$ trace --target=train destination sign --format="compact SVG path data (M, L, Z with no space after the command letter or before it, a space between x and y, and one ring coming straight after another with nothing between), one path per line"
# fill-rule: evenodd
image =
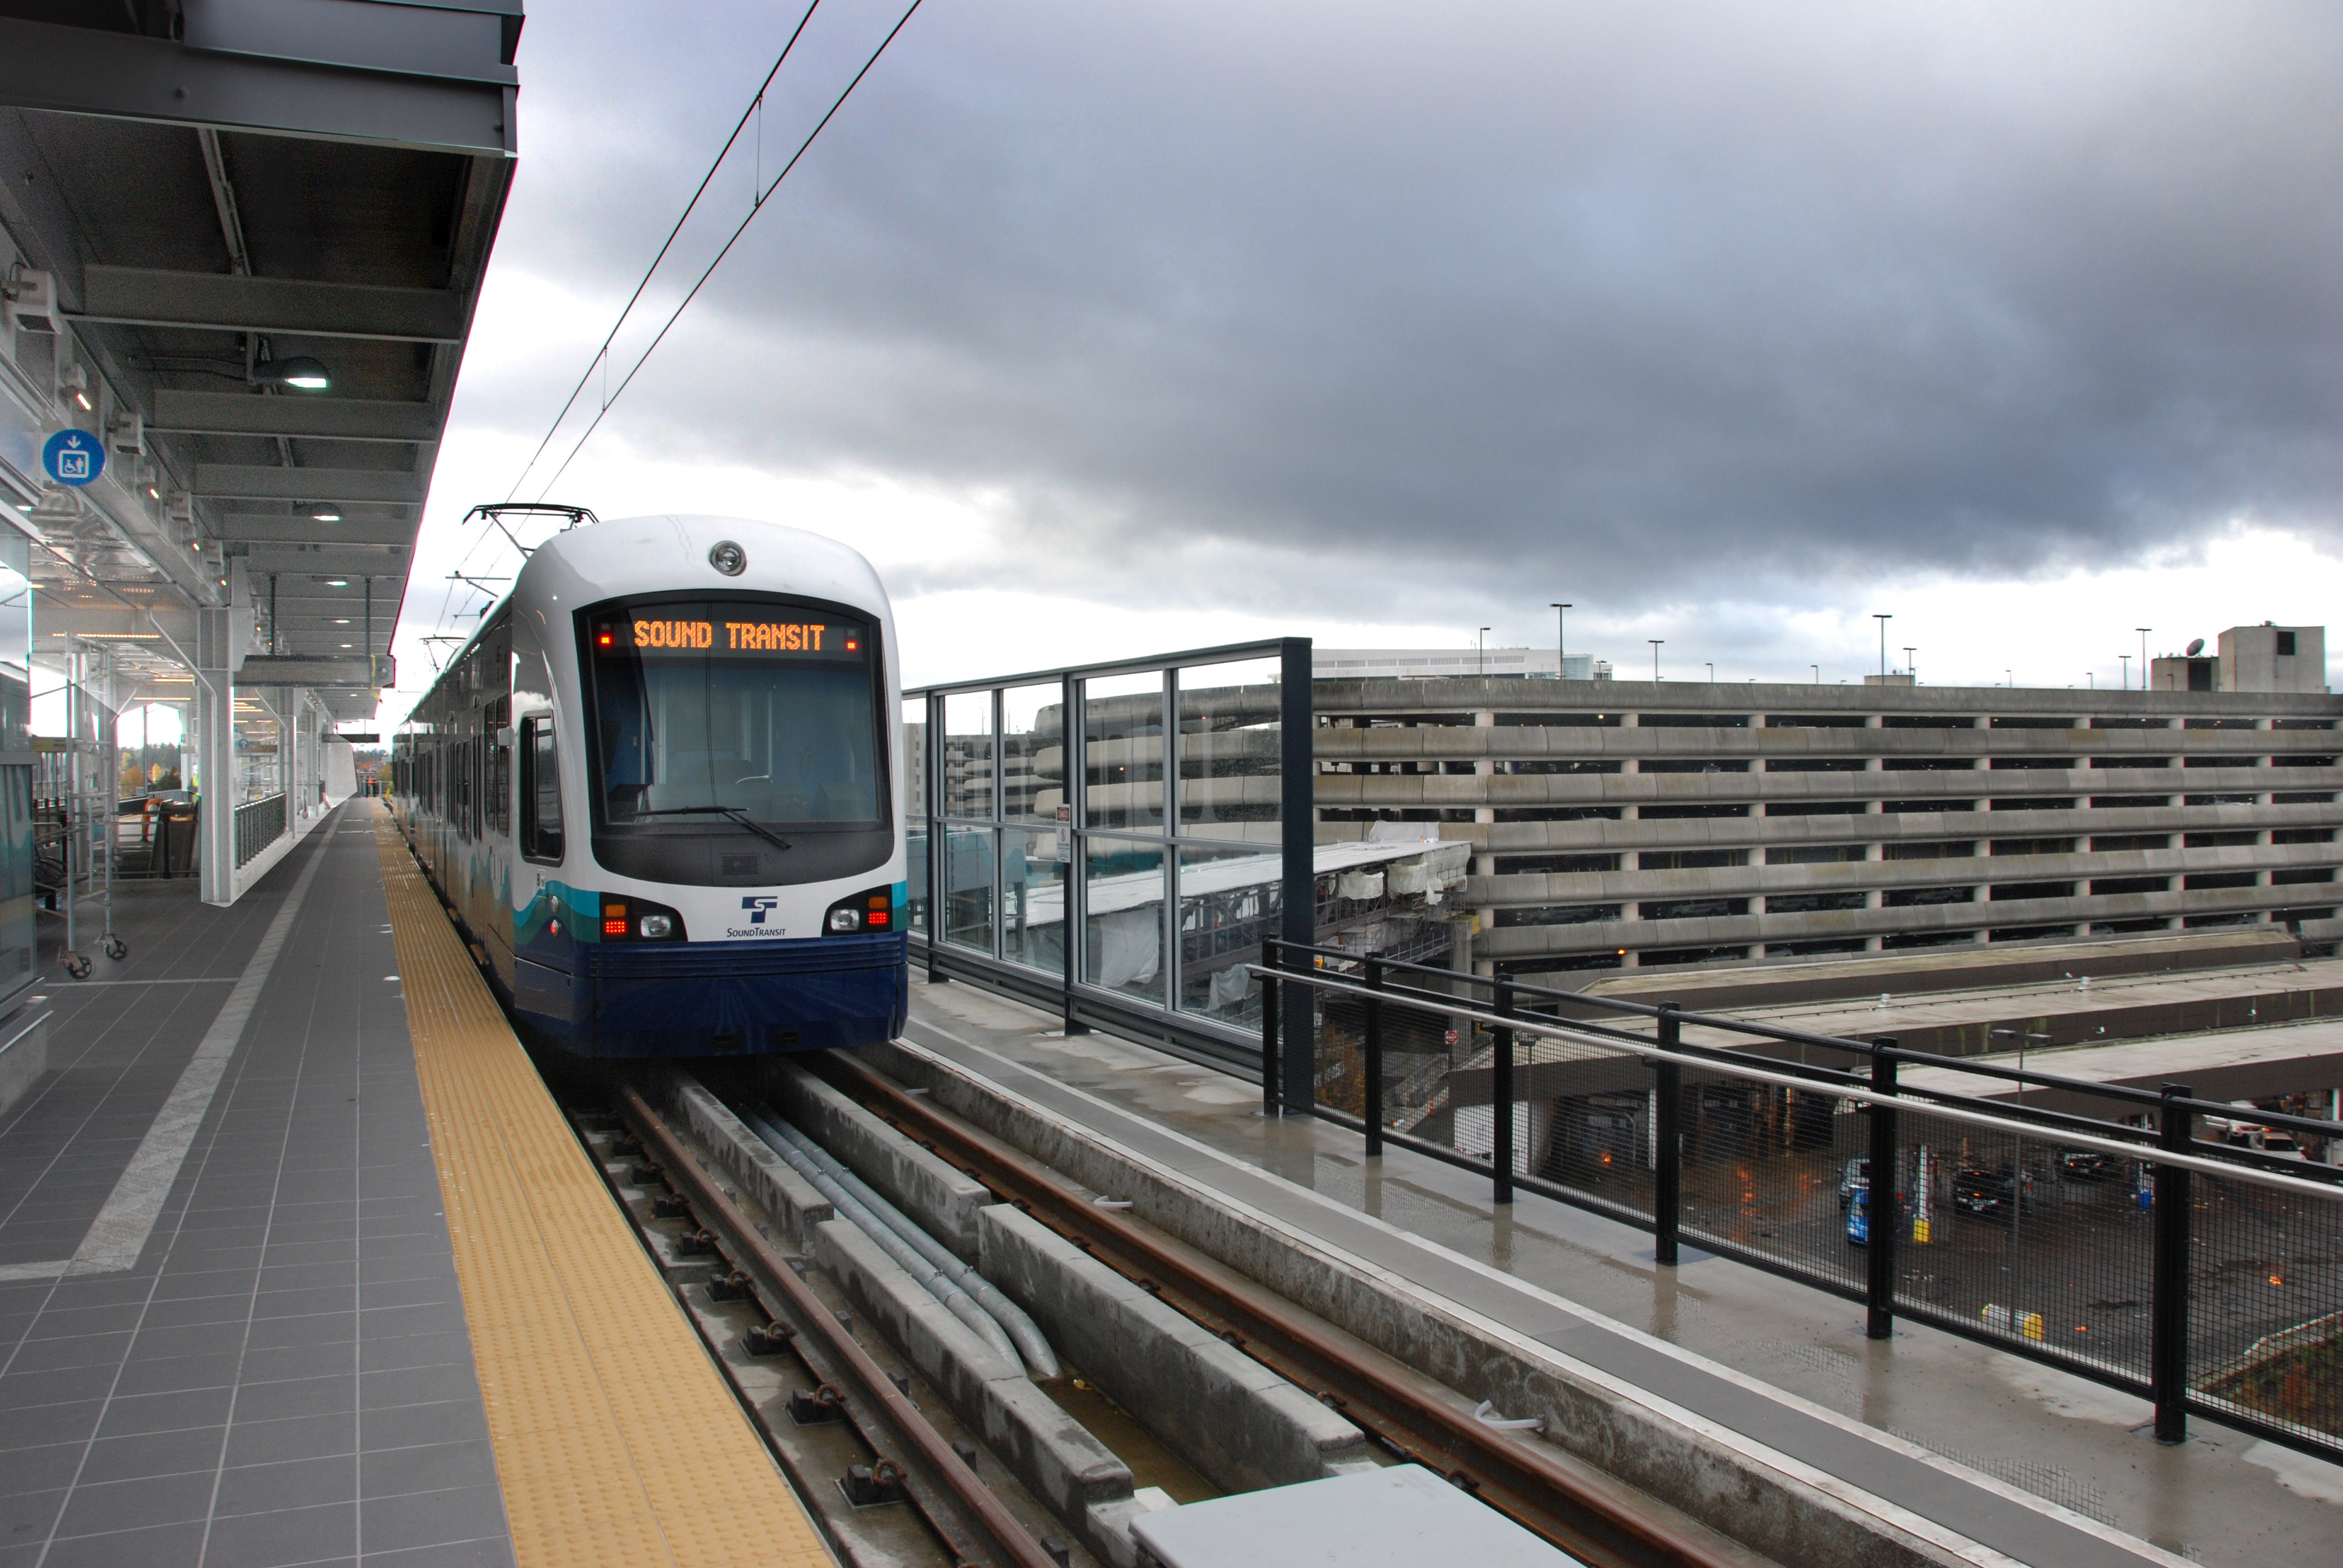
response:
M620 619L597 620L593 643L597 654L626 653L642 655L716 653L859 658L867 639L862 624L754 617L748 608L717 608L681 616L663 607L665 613L653 612Z

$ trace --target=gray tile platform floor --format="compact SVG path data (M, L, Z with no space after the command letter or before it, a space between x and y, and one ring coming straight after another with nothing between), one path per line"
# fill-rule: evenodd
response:
M50 1072L0 1127L0 1270L69 1257L102 1208L212 1021L313 857L319 867L135 1267L117 1272L0 1281L0 1568L189 1564L237 1568L303 1563L498 1564L513 1559L400 1001L373 830L362 808L344 808L234 908L200 905L190 883L146 884L117 893L116 925L133 950L79 986L60 977L44 990L55 1008Z

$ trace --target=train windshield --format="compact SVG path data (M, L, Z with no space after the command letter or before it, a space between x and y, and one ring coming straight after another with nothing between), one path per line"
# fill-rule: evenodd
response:
M811 606L740 599L602 605L582 616L594 705L598 817L611 829L665 824L725 838L784 829L870 829L880 826L886 812L875 692L877 665L870 624Z

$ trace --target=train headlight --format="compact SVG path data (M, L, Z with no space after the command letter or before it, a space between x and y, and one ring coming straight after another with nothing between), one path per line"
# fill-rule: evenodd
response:
M639 940L663 941L687 940L682 917L673 909L632 897L605 896L600 908L600 938L604 942L619 943Z
M892 887L881 887L864 891L833 904L824 917L823 928L829 934L891 933L895 928Z

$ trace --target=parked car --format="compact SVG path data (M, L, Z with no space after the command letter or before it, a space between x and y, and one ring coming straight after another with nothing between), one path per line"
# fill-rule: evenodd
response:
M1977 1167L1963 1167L1956 1172L1953 1187L1954 1206L1976 1215L2006 1214L2017 1182L2011 1168L2005 1166L1990 1171ZM2023 1196L2023 1212L2033 1211L2030 1176L2026 1181Z
M1868 1182L1869 1161L1867 1156L1858 1156L1848 1159L1844 1164L1841 1181L1838 1185L1838 1203L1843 1211L1849 1210L1854 1194L1863 1189Z
M2121 1173L2119 1161L2113 1156L2097 1151L2078 1150L2059 1150L2057 1157L2060 1173L2066 1180L2089 1181L2117 1179Z
M1846 1240L1852 1245L1867 1246L1870 1239L1871 1211L1869 1189L1867 1182L1855 1186L1846 1196L1847 1208L1845 1230ZM1898 1193L1895 1208L1899 1220L1909 1216L1911 1210L1909 1193Z

